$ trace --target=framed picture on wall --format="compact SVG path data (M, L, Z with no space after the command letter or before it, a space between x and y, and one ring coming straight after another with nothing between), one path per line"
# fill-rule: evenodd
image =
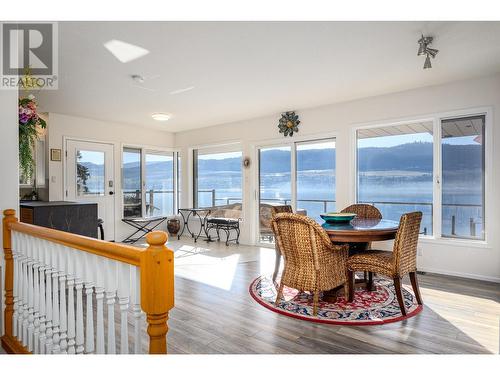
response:
M61 161L61 149L51 149L50 151L51 161Z

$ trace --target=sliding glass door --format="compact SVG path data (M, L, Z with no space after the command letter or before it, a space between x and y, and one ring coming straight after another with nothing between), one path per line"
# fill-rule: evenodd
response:
M195 208L201 208L232 205L241 211L242 197L242 151L232 151L226 152L210 148L205 149L197 149L193 151L194 168L193 172L194 176L193 193Z
M154 152L148 151L145 155L145 194L146 216L151 217L173 215L174 213L174 154L171 152L166 153Z
M295 212L308 216L319 222L321 213L335 210L335 139L329 139L299 142L288 145L264 146L258 149L259 166L258 215L258 242L269 243L274 241L271 225L271 207L277 205L291 205Z
M173 152L157 151L138 148L127 147L123 148L122 183L123 205L123 218L136 217L147 217L166 216L173 215L176 211L176 200L178 203L178 196L179 192L178 188L179 180L175 173L176 166L175 159L179 157L177 152Z
M296 185L297 209L303 210L308 216L321 223L322 221L319 215L326 212L332 212L336 210L335 197L335 140L319 140L321 141L302 142L296 143Z
M273 233L271 229L271 209L273 205L292 205L292 178L291 174L292 152L292 147L288 146L282 147L278 146L276 147L267 147L259 149L259 209L258 217L259 239L262 242L274 242Z

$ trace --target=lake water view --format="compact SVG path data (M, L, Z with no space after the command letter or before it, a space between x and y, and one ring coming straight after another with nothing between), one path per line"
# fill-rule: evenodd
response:
M359 149L358 201L374 204L386 219L398 220L403 213L418 210L423 212L422 232L431 235L433 231L433 186L432 157L427 156L433 145L423 142L414 143L384 148L375 147ZM442 199L442 235L447 236L457 236L467 238L482 238L484 228L483 199L483 172L480 155L480 145L449 145L443 149L443 169L440 186ZM306 210L309 216L321 223L319 214L343 209L336 205L336 183L341 177L336 174L335 163L335 149L321 150L312 149L297 155L297 208ZM147 165L145 193L140 192L140 165L135 161L123 165L123 191L125 204L138 204L140 210L130 211L134 214L155 216L160 214L173 215L173 173L165 173L172 170L172 161L153 161ZM198 207L206 207L242 202L242 177L241 156L237 157L203 160L198 169ZM292 197L291 191L290 150L274 149L261 152L260 195L262 203L273 203L290 204ZM90 173L85 183L89 193L100 192L103 179L103 165L84 163ZM140 213L141 200L143 196L148 207L153 199L152 211ZM403 146L412 152L394 150ZM404 159L393 156L403 155Z

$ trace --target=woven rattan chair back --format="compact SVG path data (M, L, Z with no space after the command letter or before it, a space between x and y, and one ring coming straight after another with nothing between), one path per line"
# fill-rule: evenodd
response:
M418 212L405 213L401 217L398 231L394 242L393 251L395 273L402 276L410 272L415 272L417 268L416 266L417 248L419 234L422 217L422 212Z
M347 247L333 246L328 235L320 225L310 218L305 216L291 213L281 213L275 215L272 220L272 227L275 235L276 241L285 261L285 265L281 281L285 285L296 289L313 291L328 290L345 282L346 278Z
M382 215L380 211L374 206L369 204L353 204L340 211L343 213L353 213L357 215L357 218L366 219L382 219Z

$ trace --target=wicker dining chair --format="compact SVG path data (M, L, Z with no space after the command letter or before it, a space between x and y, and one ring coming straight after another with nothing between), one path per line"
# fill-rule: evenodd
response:
M382 219L382 215L380 211L373 205L360 203L356 203L349 206L345 208L340 212L345 213L355 213L357 218L366 219ZM364 280L370 283L373 279L373 273L369 273L365 272L364 275ZM348 255L353 255L359 252L354 245L350 250L350 254ZM366 246L366 250L371 249L371 241Z
M404 304L401 287L401 279L404 275L409 274L413 290L416 298L419 305L422 305L422 299L420 293L416 274L417 268L416 264L417 248L422 212L413 212L402 215L400 220L399 227L393 246L393 251L371 250L373 251L357 254L349 257L347 263L349 287L349 301L353 302L354 294L354 275L355 271L363 271L374 272L385 275L393 279L397 298L402 314L406 316L406 310ZM371 285L367 287L371 290Z
M275 265L273 274L272 279L275 284L277 277L279 270L279 269L281 262L281 252L278 244L276 240L275 243ZM281 213L293 213L292 206L288 205L281 205L277 206L272 206L271 209L271 218L275 216L276 214Z
M382 219L382 215L380 211L374 206L369 204L363 204L357 203L359 204L353 204L345 208L340 212L345 213L355 213L358 218L367 219Z
M281 213L275 215L272 220L272 226L278 246L284 259L284 268L278 289L276 304L282 299L284 285L302 291L309 291L313 293L313 315L317 315L320 292L330 290L343 285L347 289L346 270L346 264L348 256L348 245L333 245L329 237L322 227L312 219L301 215L290 213Z

